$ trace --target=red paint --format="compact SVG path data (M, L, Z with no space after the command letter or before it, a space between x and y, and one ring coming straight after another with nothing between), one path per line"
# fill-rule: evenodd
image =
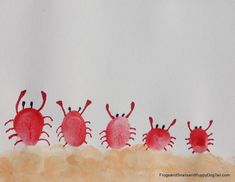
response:
M213 120L211 120L209 121L209 125L206 129L202 129L201 125L198 129L198 127L194 127L196 128L192 130L190 126L190 121L187 122L189 130L190 130L190 137L185 139L190 141L187 144L187 145L191 145L191 147L187 149L191 149L193 150L192 153L202 153L206 151L210 152L209 148L208 150L208 145L213 145L213 143L209 141L214 141L214 139L208 137L212 135L212 133L211 133L208 135L206 131L209 129L213 122Z
M110 117L111 117L111 121L108 124L106 130L104 130L99 134L105 133L105 135L100 138L100 140L104 139L101 144L105 143L106 142L108 144L106 148L110 147L115 149L119 149L127 145L127 146L131 146L130 145L128 142L130 139L133 140L135 139L130 135L136 135L136 133L132 130L137 130L134 128L130 127L129 121L128 119L132 112L133 112L135 105L135 104L133 101L131 104L131 109L129 113L125 116L125 114L122 114L122 116L119 116L117 113L115 118L111 113L109 109L109 104L106 104L106 110Z
M174 125L176 123L176 119L175 118L167 129L165 129L165 125L162 126L162 128L158 128L158 126L157 124L155 129L153 126L153 121L152 117L149 117L149 118L151 129L148 133L143 134L143 138L144 137L142 141L146 142L143 144L148 147L145 149L159 150L163 150L161 149L167 150L166 147L168 146L173 147L174 141L173 143L172 139L176 139L176 138L170 135L169 131L170 127Z
M48 123L44 123L44 118L49 118L52 122L52 118L49 116L43 116L40 111L44 107L46 100L46 93L42 91L41 93L42 95L43 100L42 104L39 109L34 109L33 106L33 102L30 103L30 108L24 108L25 104L24 100L22 103L23 108L20 112L19 109L19 104L26 92L26 90L22 90L20 94L15 107L16 107L16 114L15 118L10 120L5 123L5 126L9 123L13 122L13 128L9 128L9 129L5 131L8 132L14 130L17 132L8 137L11 139L14 137L18 137L19 138L14 145L16 145L21 142L23 142L27 145L33 145L37 144L37 142L42 140L47 142L49 146L50 145L49 141L46 139L40 138L41 134L43 133L47 135L49 137L48 133L44 131L43 132L43 127L47 125L51 127L52 126Z
M61 108L63 112L64 116L63 122L62 123L58 128L56 132L58 133L59 141L63 138L64 138L65 142L64 146L68 144L72 146L77 147L84 143L88 143L86 141L86 135L88 135L91 137L92 137L91 132L90 134L91 129L85 125L88 123L90 124L90 121L85 121L83 117L82 116L83 113L86 109L91 103L90 99L89 101L88 99L83 109L80 114L81 107L78 111L72 110L69 106L69 111L67 114L65 111L62 101L57 101L57 103Z

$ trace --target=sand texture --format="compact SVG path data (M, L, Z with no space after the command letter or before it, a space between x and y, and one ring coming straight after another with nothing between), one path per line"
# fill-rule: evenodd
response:
M69 147L63 148L60 146L54 146L50 148L42 148L38 147L15 149L12 151L0 155L0 182L155 182L168 181L185 182L196 181L200 182L207 181L216 181L220 182L227 181L235 182L235 161L225 162L222 158L217 157L210 153L191 155L187 157L175 155L169 152L146 151L142 145L136 145L131 147L120 150L109 150L103 152L91 146L85 146L78 148L73 148ZM161 174L215 174L228 174L231 176L225 177L166 177L158 176Z

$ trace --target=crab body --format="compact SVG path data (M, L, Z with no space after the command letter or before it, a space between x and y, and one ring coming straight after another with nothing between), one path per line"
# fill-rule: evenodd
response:
M60 137L59 142L63 137L65 141L65 142L64 146L68 144L72 146L77 147L83 144L83 143L87 143L86 140L86 135L90 135L90 137L92 137L91 132L90 134L91 129L85 125L88 123L90 123L89 121L85 121L82 115L82 114L91 102L90 100L87 100L86 104L82 112L81 113L79 112L81 108L80 107L79 111L74 111L76 110L71 111L71 108L69 108L69 112L66 114L64 109L62 101L57 101L57 104L61 107L64 114L64 118L62 124L58 127L57 131L58 135L56 136ZM60 133L59 131L60 129Z
M185 139L189 141L188 142L187 145L191 145L192 146L188 148L191 149L192 149L192 153L202 153L206 151L210 152L209 148L208 150L208 145L213 145L212 141L214 141L214 139L213 138L209 138L212 134L212 133L208 135L206 131L209 129L213 122L213 120L211 120L210 119L208 128L204 129L202 129L201 125L198 129L198 127L194 127L196 128L192 130L190 126L190 122L188 120L188 127L190 131L190 137Z
M127 118L122 117L118 117L110 121L108 125L107 124L106 132L106 136L107 142L111 148L121 148L125 146L128 142L130 138L130 126Z
M148 147L145 149L159 150L163 150L161 149L167 150L166 147L168 146L173 147L174 141L173 143L172 139L176 139L176 138L170 135L169 131L170 127L174 125L176 123L176 119L174 119L170 126L169 125L168 129L165 129L165 125L164 124L162 128L158 128L158 124L155 129L153 126L153 121L152 117L149 117L150 124L151 126L151 130L147 133L143 134L143 141L145 142L144 145Z
M6 125L11 122L13 122L13 128L8 128L10 129L6 130L7 134L9 131L13 130L17 133L15 133L9 136L9 139L13 139L11 138L16 137L20 139L16 141L15 145L16 145L21 142L22 142L27 145L36 145L38 141L42 140L47 142L49 146L50 145L49 141L47 139L41 138L40 138L42 133L45 133L49 138L49 134L47 132L43 131L43 127L47 125L51 127L53 127L48 123L44 122L45 118L49 118L52 122L52 118L49 116L43 116L40 111L44 106L46 101L46 93L42 91L41 94L42 94L43 102L40 108L38 109L33 108L33 103L31 100L30 104L30 108L24 108L25 104L24 100L22 103L23 109L19 112L18 109L20 101L25 94L27 90L23 90L20 94L20 95L16 104L16 114L14 118L14 119L8 121L4 124Z
M109 110L109 106L107 103L106 108L107 112L111 118L111 120L108 124L105 131L104 129L100 134L105 133L105 135L100 138L100 140L104 139L101 144L105 143L106 142L108 144L107 147L118 149L122 148L127 145L128 146L130 146L130 144L128 143L130 139L133 140L135 139L130 135L136 135L135 131L136 129L132 127L130 127L129 121L128 119L132 112L135 106L135 104L133 101L131 104L131 110L125 117L125 114L124 114L120 117L118 113L115 118Z

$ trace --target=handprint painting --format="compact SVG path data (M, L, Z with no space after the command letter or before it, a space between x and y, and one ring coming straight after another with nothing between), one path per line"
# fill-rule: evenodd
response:
M195 182L203 181L235 182L235 111L235 86L234 37L235 5L230 1L216 1L209 3L202 1L147 1L82 1L30 2L24 0L20 2L0 2L1 17L0 66L0 82L1 86L0 107L0 182L151 182L155 181L172 182L184 181Z

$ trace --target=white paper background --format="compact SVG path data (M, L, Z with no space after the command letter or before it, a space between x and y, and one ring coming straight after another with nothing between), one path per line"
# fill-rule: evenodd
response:
M128 112L131 100L136 101L136 108L130 119L131 125L137 128L136 143L140 143L142 134L150 129L148 118L150 114L161 124L169 125L173 118L177 118L177 123L171 130L172 135L177 137L176 143L172 151L181 154L191 154L187 149L185 138L190 134L186 124L187 120L191 120L192 126L197 125L207 127L209 119L213 119L214 123L209 131L214 132L215 146L210 148L213 153L225 157L230 157L235 154L235 71L235 55L235 2L231 0L215 0L171 1L167 0L147 1L139 0L99 1L44 1L22 1L0 1L0 82L1 86L0 103L0 118L2 122L14 117L16 100L20 91L27 88L28 92L24 99L28 101L34 100L37 107L41 104L40 90L45 90L49 96L43 114L49 114L54 118L53 129L49 130L51 135L50 140L52 144L58 143L55 132L63 117L61 110L54 102L59 99L63 99L66 107L77 108L84 105L86 99L90 98L93 102L84 115L85 118L92 121L93 139L88 139L88 143L101 148L98 133L106 127L109 118L103 106L108 102L114 114ZM6 128L2 124L0 128L0 149L4 151L13 148L14 141L8 141L7 136L4 132Z

